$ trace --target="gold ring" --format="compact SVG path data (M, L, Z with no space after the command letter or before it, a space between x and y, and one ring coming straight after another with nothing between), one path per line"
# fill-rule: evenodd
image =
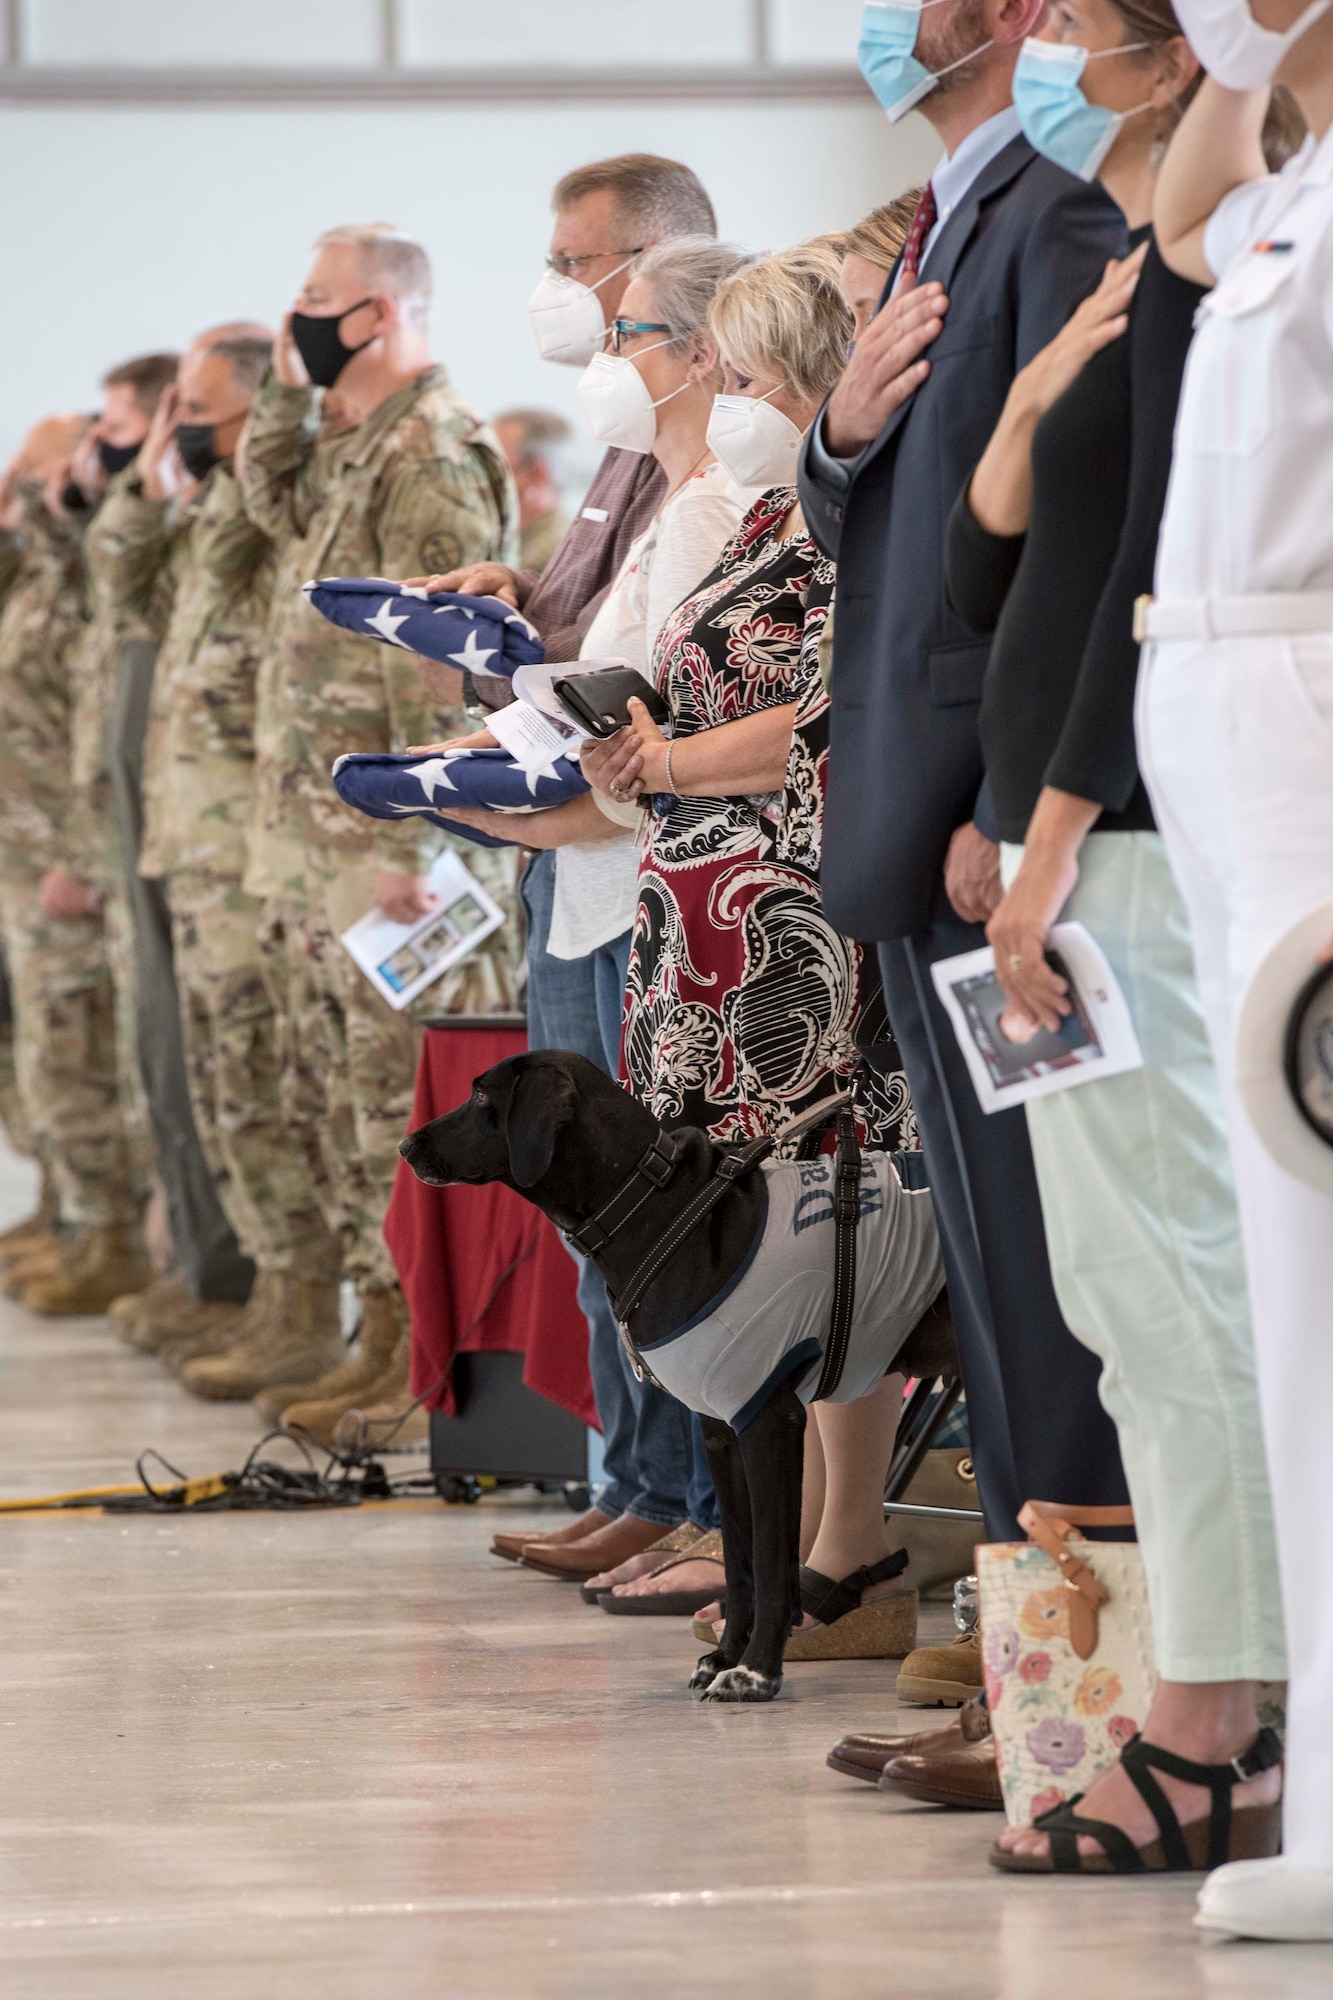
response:
M1024 958L1020 955L1010 955L1008 962L1008 966L1011 971L1017 971L1023 969L1025 962Z

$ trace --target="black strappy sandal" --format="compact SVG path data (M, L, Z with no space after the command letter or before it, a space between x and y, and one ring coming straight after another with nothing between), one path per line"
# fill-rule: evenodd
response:
M788 1637L784 1656L787 1661L853 1658L895 1658L904 1656L916 1646L917 1593L906 1591L863 1603L864 1592L871 1586L899 1577L908 1566L908 1553L903 1549L875 1564L862 1567L837 1581L802 1564L798 1573L802 1610L818 1622L814 1626L797 1628Z
M1040 1815L1031 1825L1049 1838L1049 1857L1024 1856L993 1847L988 1857L993 1867L1007 1872L1120 1874L1211 1870L1231 1861L1271 1858L1281 1847L1281 1802L1232 1810L1233 1787L1281 1764L1283 1747L1274 1730L1264 1727L1247 1751L1225 1764L1198 1764L1151 1744L1138 1734L1124 1748L1120 1761L1158 1824L1159 1838L1140 1848L1115 1824L1082 1816L1074 1810L1083 1794ZM1212 1793L1209 1814L1182 1827L1172 1805L1152 1774L1154 1769ZM1100 1856L1084 1856L1077 1845L1080 1835L1096 1839L1104 1850Z

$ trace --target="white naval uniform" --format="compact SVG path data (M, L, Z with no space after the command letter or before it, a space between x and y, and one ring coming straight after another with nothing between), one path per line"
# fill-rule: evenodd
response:
M1235 1098L1233 1040L1238 1001L1254 964L1295 920L1333 897L1333 133L1295 158L1279 176L1234 190L1208 224L1204 252L1220 283L1203 303L1187 368L1139 693L1139 756L1171 862L1189 906L1201 995L1228 1102L1278 1542L1290 1672L1284 1852L1296 1864L1333 1868L1333 1200L1290 1178L1261 1146ZM1323 629L1293 631L1302 619Z

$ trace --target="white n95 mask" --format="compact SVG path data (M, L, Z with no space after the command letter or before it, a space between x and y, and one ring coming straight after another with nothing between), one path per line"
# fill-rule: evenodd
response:
M795 483L803 433L767 399L721 394L715 398L706 440L716 459L740 486L753 488L771 488Z
M600 288L629 267L632 256L592 287L547 269L528 303L529 318L541 358L560 365L583 367L600 351L606 334L606 321L598 294Z
M1182 29L1205 70L1224 88L1236 91L1258 90L1271 82L1288 50L1328 9L1333 0L1314 0L1287 30L1280 33L1263 28L1254 19L1247 0L1181 0L1176 10Z
M687 382L656 404L640 372L629 357L595 353L578 384L578 400L595 439L604 446L620 448L645 455L651 453L657 437L657 409L691 385ZM647 353L671 343L664 340L643 351Z

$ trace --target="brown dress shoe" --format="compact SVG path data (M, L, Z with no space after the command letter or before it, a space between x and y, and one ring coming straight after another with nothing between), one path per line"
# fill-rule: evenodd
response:
M517 1563L528 1546L561 1546L580 1540L611 1523L611 1519L593 1506L562 1529L545 1534L523 1533L497 1533L493 1538L490 1552Z
M968 1703L968 1709L978 1709L983 1732L980 1736L968 1735L968 1724L960 1716L960 1733L965 1739L955 1746L925 1748L897 1756L886 1764L878 1788L924 1802L977 1810L1003 1810L1003 1801L995 1744L990 1732L989 1714L977 1704Z
M580 1582L609 1569L653 1546L663 1533L662 1526L626 1515L567 1545L527 1542L521 1559L523 1566L562 1580Z
M954 1721L937 1729L897 1735L847 1735L834 1745L826 1760L830 1768L842 1774L876 1784L890 1761L903 1755L960 1749L970 1740L979 1740L989 1733L989 1715L976 1698L966 1704Z

